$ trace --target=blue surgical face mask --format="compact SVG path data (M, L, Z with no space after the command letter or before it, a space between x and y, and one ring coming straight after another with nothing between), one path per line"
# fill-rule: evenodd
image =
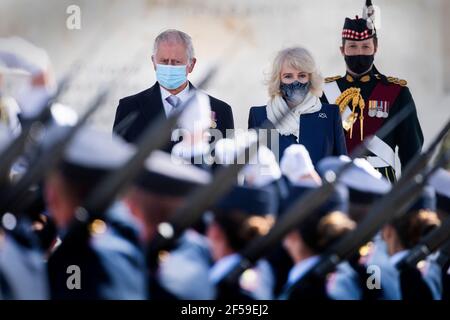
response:
M170 90L177 89L187 81L187 77L186 70L187 66L185 65L178 66L168 65L156 64L156 77L159 84L165 88Z

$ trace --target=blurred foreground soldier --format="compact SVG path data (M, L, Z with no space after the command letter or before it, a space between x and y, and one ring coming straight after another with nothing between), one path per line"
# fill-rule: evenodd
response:
M268 147L262 144L258 145L254 144L251 148L254 149L245 151L248 146L256 142L257 138L257 134L254 130L250 130L244 133L236 132L233 139L221 139L215 144L214 155L216 165L225 166L235 163L241 164L246 163L242 170L238 173L237 184L253 187L266 189L274 195L277 203L287 194L287 189L285 180L282 175L276 156ZM250 151L255 152L250 159Z
M429 183L434 189L436 193L437 205L437 211L441 220L443 220L450 216L450 171L442 169L440 169L430 178ZM435 260L442 260L441 267L442 289L442 300L450 301L450 256L449 252L440 252L439 254L440 256ZM448 241L444 246L449 245Z
M440 222L435 211L435 205L434 190L426 189L423 194L418 200L404 215L389 222L382 230L382 236L387 245L387 251L390 257L389 261L391 266L395 267L400 260L408 254L409 250L418 244L422 237L423 237L434 228L440 226ZM402 300L412 301L424 301L433 299L433 295L432 288L435 293L435 297L440 298L440 292L436 292L440 287L440 280L437 286L433 283L424 279L424 277L417 268L409 266L403 266L390 281L398 283ZM381 272L384 273L389 266L380 264ZM433 264L434 262L428 260L428 264Z
M118 128L122 120L133 113L137 115L134 121L129 125L117 132L129 142L136 142L143 130L161 115L169 116L171 112L181 106L189 98L189 91L193 86L186 77L194 70L196 62L191 36L181 31L170 29L159 34L155 40L154 45L152 59L157 81L152 87L138 94L121 99L117 108L113 131ZM234 129L234 123L231 106L213 97L209 97L211 106L210 128L220 130L222 137L226 137L226 129Z
M450 150L450 134L447 134L447 135L444 139L442 143L441 149L440 152L442 154L447 151ZM445 169L450 170L450 164L446 164L448 165L445 168Z
M266 189L244 186L236 186L213 208L211 221L207 229L207 235L209 240L212 257L215 263L209 272L209 279L215 286L223 279L234 266L238 264L241 258L238 252L245 248L248 243L257 238L266 234L272 226L275 218L274 213L276 209L276 199ZM256 263L254 268L246 270L241 276L238 284L234 287L224 286L217 286L215 298L219 300L228 300L232 299L243 300L268 300L272 298L274 280L271 267L267 261L261 260Z
M285 149L280 163L280 167L283 177L283 179L286 183L287 195L280 199L278 214L281 214L283 210L286 210L286 201L289 196L289 190L291 185L310 187L320 186L322 183L321 178L315 170L308 152L304 146L300 144L294 144ZM281 244L276 247L273 253L269 254L267 258L274 271L275 282L274 291L274 295L278 296L283 288L287 280L289 271L293 266L293 261Z
M438 169L434 175L429 179L429 183L431 187L433 187L436 193L436 201L437 211L441 220L445 219L450 213L450 170Z
M0 299L9 300L43 300L49 298L48 281L44 261L44 253L40 249L38 241L31 230L31 224L29 220L24 217L18 217L6 212L2 217L0 225ZM10 131L4 125L0 124L0 153L13 140Z
M420 124L418 120L414 102L406 81L392 77L387 77L379 72L374 64L374 58L378 48L378 39L373 15L369 15L373 9L371 1L367 1L366 9L362 19L357 16L354 20L346 17L342 33L342 41L341 52L345 60L347 71L345 76L338 76L325 79L324 95L321 100L339 105L342 118L348 152L350 153L367 137L373 135L398 112L405 108L411 108L412 112L394 131L382 140L376 137L369 143L369 149L373 154L366 159L392 182L396 181L395 158L395 148L399 147L398 152L402 168L406 166L415 155L420 152L423 144L423 136Z
M50 93L55 89L55 82L50 59L46 51L23 39L18 37L10 37L8 38L0 38L0 88L5 87L7 83L2 84L2 76L5 83L6 82L14 84L13 88L9 88L10 94L6 96L1 95L0 106L2 121L8 123L14 133L20 132L20 124L17 120L23 121L23 117L30 117L39 111L37 107L43 103L48 97Z
M318 300L341 299L359 299L361 291L356 273L347 262L341 263L331 275L331 278L323 277L319 278L315 277L298 287L294 287L295 283L301 279L320 259L320 255L336 241L356 227L356 223L349 218L345 213L347 207L346 200L346 188L335 192L331 198L301 224L285 236L283 244L294 262L294 265L290 271L283 292L279 298L292 300L305 299ZM287 201L287 206L307 192L316 187L304 183L291 186L290 196ZM328 281L333 278L332 282Z
M349 192L349 214L351 218L357 222L361 221L366 215L372 204L377 200L390 191L391 187L388 181L364 159L355 159L352 166L344 172L340 179L340 183L348 188ZM350 159L344 156L338 157L331 157L323 159L316 167L321 176L323 177L330 171L335 173L347 163Z
M182 159L187 163L193 164L198 167L206 170L210 170L212 165L213 160L210 154L209 134L211 111L210 98L204 93L197 91L195 96L189 104L187 105L178 122L180 128L172 134L172 138L178 139L180 136L183 140L174 145L171 152L175 156Z
M242 179L242 185L257 188L263 189L269 192L273 198L275 207L272 213L276 214L278 211L280 202L287 197L288 193L286 182L283 176L275 155L269 148L263 145L260 145L255 155L239 174Z
M137 179L125 198L125 202L141 225L141 241L147 245L155 236L158 230L164 232L164 222L168 221L172 216L185 202L188 196L195 188L210 183L211 175L206 171L189 164L184 163L183 160L161 151L155 151L148 157L143 171ZM213 288L209 283L207 275L211 262L206 239L195 231L190 228L179 238L173 248L160 254L157 267L147 266L150 272L150 299L162 300L211 299L213 295Z
M310 181L318 185L322 185L321 179L314 167L308 152L304 146L299 144L289 146L285 151L282 159L280 165L282 172L288 179L293 185L302 181Z
M358 223L363 220L374 203L388 193L391 189L390 183L364 159L355 159L351 167L342 174L339 182L347 188L349 193L349 215L354 221ZM354 270L358 273L363 290L362 295L362 299L367 300L376 300L382 297L380 290L369 290L366 284L368 276L366 268L369 263L365 262L369 247L364 246L356 256L350 261ZM323 159L316 167L322 178L331 172L336 173L351 159L347 157L331 157ZM388 256L385 249L385 244L378 235L375 239L374 252L371 253L383 261L388 261ZM393 289L386 292L398 292ZM392 299L399 298L395 295Z
M66 241L65 236L84 199L106 175L120 169L133 154L134 149L116 136L82 127L69 145L59 167L47 178L45 186L45 196L49 212L56 224L62 242L49 257L48 270L52 299L147 299L144 255L139 243L137 228L130 213L122 207L117 205L105 212L101 219L94 220L89 226L90 233L88 237L83 235L71 237L72 242Z
M2 81L1 76L2 72L0 70L0 122L8 127L13 133L18 134L20 131L20 127L19 116L20 110L15 99L9 96L5 96L2 92Z

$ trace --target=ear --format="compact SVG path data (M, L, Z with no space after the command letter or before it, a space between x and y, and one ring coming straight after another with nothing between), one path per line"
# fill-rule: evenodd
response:
M49 176L45 182L44 190L45 194L45 200L48 208L52 216L57 222L64 218L66 214L65 212L67 209L67 200L65 196L65 191L61 184L60 177L54 173Z
M58 193L55 186L53 178L55 177L51 176L47 179L44 189L45 195L45 199L47 203L47 205L50 209L55 207L58 203Z
M156 64L154 56L152 54L151 58L153 65L155 72L156 70Z
M392 226L388 225L387 225L383 227L382 232L382 237L384 241L388 241L392 238L393 234L393 230Z
M286 235L284 239L284 245L288 247L288 248L297 247L298 245L302 240L300 235L298 231L294 230L293 230Z
M218 224L214 222L213 222L208 226L207 231L207 235L211 240L218 241L222 241L225 237L225 236L222 230Z
M340 49L342 56L345 56L345 50L344 46L340 46Z
M190 72L191 74L195 66L196 62L196 58L193 58L190 65L188 65L187 71L188 75Z
M144 217L143 213L140 208L140 206L136 203L138 202L134 200L132 196L128 195L129 196L125 196L123 200L126 205L127 206L134 217L139 220L139 222L143 223L144 221Z

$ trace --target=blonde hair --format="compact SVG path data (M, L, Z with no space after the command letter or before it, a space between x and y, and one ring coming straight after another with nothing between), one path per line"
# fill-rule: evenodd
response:
M308 73L310 77L310 92L317 97L322 97L324 79L321 75L316 65L316 63L311 53L307 49L300 47L291 47L280 51L274 59L270 76L267 82L268 87L268 91L270 98L274 98L275 96L280 95L281 71L282 67L285 62L290 66L300 71Z

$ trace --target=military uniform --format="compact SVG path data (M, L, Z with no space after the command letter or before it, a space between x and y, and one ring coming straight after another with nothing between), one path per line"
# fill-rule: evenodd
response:
M271 193L265 185L260 187L252 186L235 186L226 195L215 204L212 210L214 216L212 219L224 235L227 241L228 248L232 253L221 257L216 261L209 272L209 279L215 286L216 290L216 294L215 298L221 300L269 300L273 298L274 277L272 267L267 260L263 259L258 260L253 267L244 271L236 283L231 283L224 280L228 274L235 266L239 264L242 258L238 252L244 248L249 242L262 235L241 235L246 232L245 226L252 226L252 220L260 219L263 224L262 219L266 219L268 215L274 215L277 208L277 199L273 191ZM232 214L237 212L242 216L240 220L232 217Z
M348 152L351 153L365 138L375 134L399 112L406 108L411 109L411 113L389 134L381 139L375 136L367 148L371 151L368 161L393 183L396 179L395 164L395 151L398 146L398 155L403 168L415 155L420 152L423 144L423 135L417 115L413 98L405 80L383 75L372 65L371 69L356 77L348 72L343 76L330 77L325 79L324 93L322 101L339 105L344 128ZM342 39L357 41L370 39L376 36L376 30L369 29L366 20L358 18L354 19L346 18Z
M443 152L448 152L450 149L450 134L447 134L447 135L444 139L442 143L440 153L443 154L445 153ZM450 170L450 163L445 166L445 169Z
M48 299L49 295L48 284L44 260L44 252L40 249L38 240L33 234L30 221L24 217L18 217L11 214L2 212L0 218L0 299L21 300L37 300ZM11 131L2 123L0 123L0 154L4 151L11 142L13 137Z
M389 182L364 159L355 159L352 165L340 176L339 183L348 188L349 194L349 214L352 219L358 222L363 220L371 206L374 202L382 197L391 190L391 186ZM317 166L317 170L322 177L325 177L326 173L330 170L336 173L347 163L351 160L347 157L330 157L322 160Z
M407 223L410 228L408 215L419 215L421 210L435 211L436 204L434 190L426 187L421 196L406 212L403 216L395 219L389 223L396 231L404 249L394 253L389 256L386 243L383 243L381 239L377 239L377 254L370 258L368 264L378 266L381 270L381 278L382 296L386 299L400 299L410 301L420 301L436 299L440 299L441 282L435 272L437 265L432 257L427 258L423 263L427 268L420 268L401 263L410 253L411 247L415 246L417 239L412 239L410 235L404 236L400 236L401 232ZM404 240L403 237L409 237Z
M0 233L0 299L7 300L44 300L49 298L48 280L44 260L44 253L40 250L37 240L33 235L31 231L31 225L26 221L20 221L12 230L8 230L5 226L1 226Z
M137 231L133 229L131 215L124 219L119 218L110 211L105 217L105 221L96 220L91 226L89 238L81 237L76 241L56 249L49 259L48 264L48 274L50 282L51 294L52 299L63 300L68 299L97 300L141 300L147 298L147 278L145 274L145 262L144 255L137 238ZM69 266L78 266L80 271L80 289L74 289L67 286L71 274L68 270ZM121 208L115 210L125 210Z
M400 299L400 290L392 280L395 276L396 272L395 268L389 264L389 258L385 250L385 244L378 235L375 239L375 248L370 257L360 257L365 254L365 246L353 258L348 261L348 265L343 265L337 270L341 270L341 275L336 275L333 280L334 286L330 286L329 292L334 295L338 295L344 298L349 299L377 300L380 299ZM391 187L390 183L366 161L362 159L358 159L341 175L340 184L344 185L349 191L349 214L354 220L359 222L364 219L371 205L390 191ZM385 270L381 275L382 290L372 290L368 289L366 282L369 276L367 272L367 266L373 264L387 266ZM322 160L317 166L317 170L323 178L328 171L338 172L350 159L342 157L338 158L334 157L330 157ZM351 287L351 285L356 283L360 286L353 286L353 290L346 292L345 287ZM354 206L361 208L355 211ZM372 262L366 262L368 258ZM349 279L354 279L349 283Z
M71 223L62 224L58 208L50 197L46 197L47 202L51 215L57 224L61 242L52 252L48 260L48 274L52 299L93 299L97 300L110 299L147 299L147 282L144 253L140 245L137 226L127 209L118 203L106 211L99 214L97 218L81 228L71 229ZM70 194L74 199L61 198L61 201L84 201L85 197L93 191L95 185L109 174L120 168L130 159L135 149L116 136L94 130L88 127L81 127L70 142L56 171L67 186ZM76 209L74 209L70 218L75 219ZM53 185L50 179L47 183L48 188Z
M429 183L436 190L437 208L442 220L450 216L450 172L443 169L438 169L438 171L430 178ZM447 241L440 249L438 257L434 261L439 263L440 269L437 273L440 275L442 287L442 300L446 301L450 301L450 241ZM434 276L436 276L436 270L433 268Z
M136 190L140 193L151 199L151 205L131 197L127 200L133 213L142 220L142 240L147 241L146 245L153 247L151 242L156 235L154 229L162 223L169 220L185 199L194 189L211 182L211 172L195 166L174 155L161 151L154 151L145 162L143 169L133 183ZM150 299L156 300L213 299L213 286L209 283L208 276L211 260L206 239L201 235L192 229L188 229L168 248L154 256L148 256L146 268L149 274L148 287ZM160 201L179 203L179 206L168 209L159 209L163 206ZM157 216L157 220L148 217L152 215ZM135 208L141 208L138 213ZM150 224L147 219L152 221ZM148 209L149 205L152 209Z
M212 264L212 260L209 253L208 244L205 237L192 230L188 230L180 237L174 249L161 256L157 273L157 278L153 280L151 291L151 299L164 300L209 300L214 298L214 286L210 282L207 275ZM159 288L155 287L155 283L160 284ZM179 272L181 267L184 272Z
M287 281L280 295L280 299L295 300L301 299L320 300L360 300L363 292L356 272L349 263L345 262L340 263L333 272L325 276L313 276L306 279L302 280L305 275L320 261L321 255L326 249L311 249L315 254L295 264L291 269L287 277ZM338 186L330 198L297 228L300 234L306 239L316 237L319 222L321 218L334 211L338 211L344 213L348 211L348 190L343 186ZM288 208L295 200L300 198L307 192L318 187L310 182L298 182L290 185L290 192L289 197L283 202L283 208Z

